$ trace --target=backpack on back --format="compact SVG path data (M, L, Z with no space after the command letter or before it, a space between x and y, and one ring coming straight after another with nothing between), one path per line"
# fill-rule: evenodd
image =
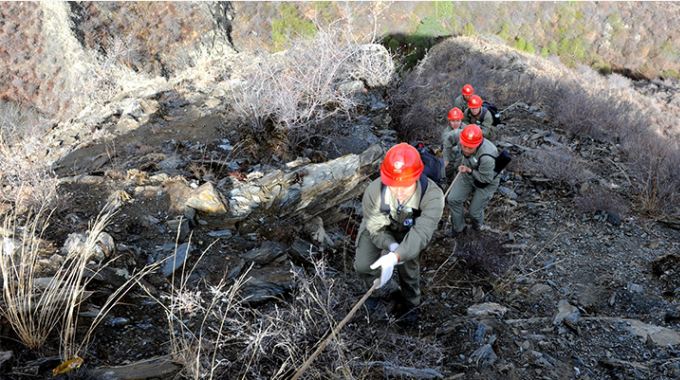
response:
M417 142L412 144L420 154L421 159L424 165L424 171L422 173L442 187L445 187L446 178L444 161L443 158L438 158L433 150L422 142Z
M490 154L484 154L480 156L480 160L484 156L488 156L494 158L495 162L494 170L495 174L494 179L498 176L503 169L507 166L512 159L509 153L506 149L502 149L502 150L496 158Z
M485 100L482 105L483 107L483 111L482 109L483 114L481 119L484 120L485 114L487 111L491 114L492 118L492 125L495 126L501 123L501 116L499 111L495 104L489 102Z

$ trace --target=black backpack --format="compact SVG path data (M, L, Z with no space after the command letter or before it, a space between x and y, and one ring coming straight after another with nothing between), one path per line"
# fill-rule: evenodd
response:
M502 149L499 155L495 157L490 154L483 154L479 157L481 161L481 157L488 156L494 158L495 162L494 172L495 172L494 180L498 176L503 169L507 166L512 159L509 153L506 149Z
M424 174L442 187L445 187L446 180L445 167L443 158L438 158L433 150L422 142L417 142L412 144L420 154L421 159L424 165L424 169L423 174Z
M481 120L483 121L487 111L491 113L492 119L492 125L495 126L501 123L501 117L500 113L498 109L494 104L489 102L485 100L482 105L483 107Z
M419 153L424 165L424 169L419 179L421 186L421 200L428 187L429 183L427 179L430 178L441 187L445 189L446 183L445 167L443 159L437 157L433 150L422 142L417 142L412 144L411 144ZM381 189L381 201L380 210L382 214L389 215L390 213L389 205L385 201L388 189L383 183ZM417 210L413 212L416 217L420 215L420 210Z

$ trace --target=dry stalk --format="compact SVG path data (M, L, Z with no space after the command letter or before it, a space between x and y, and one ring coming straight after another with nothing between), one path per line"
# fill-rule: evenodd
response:
M7 319L21 341L32 349L38 349L42 347L51 331L55 328L61 317L61 313L67 302L67 292L75 285L66 280L52 279L45 289L41 289L35 282L39 275L38 263L40 252L40 241L46 227L51 214L45 216L44 207L36 214L28 214L23 227L18 225L17 215L12 214L5 216L0 258L0 268L3 279L3 303L0 307L0 314ZM16 235L20 238L15 240Z
M520 279L527 278L546 269L550 266L545 266L545 267L530 271L529 273L523 274L516 274L506 279L505 283L496 289L494 291L499 292L506 288L508 285ZM525 261L521 261L513 265L506 273L510 273L510 271L517 270L519 266L525 265ZM532 262L544 252L542 247L534 256L529 259L526 263ZM556 234L545 246L547 246L555 240L560 234ZM565 260L560 258L550 265L554 265Z

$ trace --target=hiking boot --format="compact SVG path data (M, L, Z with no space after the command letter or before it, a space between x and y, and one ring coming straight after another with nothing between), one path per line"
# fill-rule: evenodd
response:
M370 311L378 309L380 305L380 299L376 297L369 297L365 302L364 304L367 308Z
M366 300L364 304L366 307L369 320L379 321L387 319L387 314L385 306L384 307L378 297L371 297Z
M403 317L403 319L404 323L410 326L415 324L417 320L418 316L418 309L416 308L411 308Z
M458 232L459 231L455 231L455 229L452 225L450 237L455 238L459 236L460 235L465 235L467 232L467 226L464 227L462 231Z

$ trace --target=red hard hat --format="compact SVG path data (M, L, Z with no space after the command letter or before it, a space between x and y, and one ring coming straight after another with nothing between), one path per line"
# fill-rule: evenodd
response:
M475 124L468 124L463 130L460 134L460 144L466 147L471 148L477 148L483 141L483 137L482 132L479 126Z
M470 99L468 103L468 108L478 108L482 106L482 101L481 97L477 95L473 95Z
M461 110L457 108L454 108L450 110L447 117L450 120L462 120L463 118L463 114Z
M387 186L394 187L407 187L412 185L418 180L424 169L424 165L421 159L419 152L412 146L406 143L401 143L389 149L380 167L380 172L382 183Z
M467 84L463 86L462 90L462 94L465 95L473 95L474 93L474 91L472 86L468 84Z

